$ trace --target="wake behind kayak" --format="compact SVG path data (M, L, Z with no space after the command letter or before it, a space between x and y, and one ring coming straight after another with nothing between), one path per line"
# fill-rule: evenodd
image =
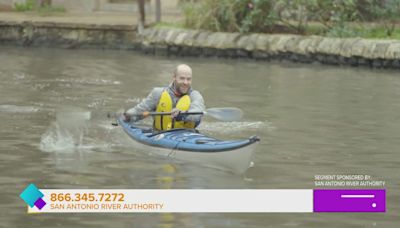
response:
M136 141L149 146L152 149L151 152L171 158L199 163L206 166L231 170L236 173L244 173L250 167L253 158L254 148L259 139L255 136L242 140L220 140L204 135L193 129L187 129L181 128L158 132L148 128L125 122L119 117L118 122L129 136Z

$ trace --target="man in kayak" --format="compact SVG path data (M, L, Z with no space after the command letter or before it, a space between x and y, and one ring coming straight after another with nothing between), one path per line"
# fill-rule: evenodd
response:
M201 115L189 115L184 113L189 112L201 112L205 111L204 101L202 95L197 91L192 89L191 85L192 81L192 70L187 64L181 64L176 67L172 77L172 81L168 87L156 87L151 92L144 100L133 108L126 111L123 115L124 122L134 122L147 117L142 114L146 112L171 112L171 115L158 115L154 116L153 128L156 130L168 130L176 128L196 128L200 123L201 119Z

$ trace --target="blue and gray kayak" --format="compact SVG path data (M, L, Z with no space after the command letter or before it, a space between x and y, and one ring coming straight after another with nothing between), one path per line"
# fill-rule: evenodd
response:
M165 131L154 131L150 128L128 123L118 119L118 123L131 138L140 143L152 147L150 152L171 158L199 163L206 166L231 170L236 173L243 173L249 168L252 163L254 148L260 138L255 136L242 140L220 140L204 135L193 129L186 129L182 128Z

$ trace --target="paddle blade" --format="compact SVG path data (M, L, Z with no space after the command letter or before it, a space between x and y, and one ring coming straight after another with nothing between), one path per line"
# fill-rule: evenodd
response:
M241 109L232 107L224 107L222 108L210 108L206 110L205 115L207 115L219 120L224 121L236 121L241 119L243 115L243 113Z

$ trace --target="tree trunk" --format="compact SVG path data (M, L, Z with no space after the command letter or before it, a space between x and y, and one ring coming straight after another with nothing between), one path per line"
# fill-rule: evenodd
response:
M37 0L34 2L36 2L35 6L37 9L41 7L47 6L51 6L52 2L52 0Z
M139 17L138 24L138 30L139 34L141 34L144 28L145 22L145 0L137 0L138 4Z
M159 23L161 20L161 1L159 0L155 0L155 9L156 19L156 23Z

